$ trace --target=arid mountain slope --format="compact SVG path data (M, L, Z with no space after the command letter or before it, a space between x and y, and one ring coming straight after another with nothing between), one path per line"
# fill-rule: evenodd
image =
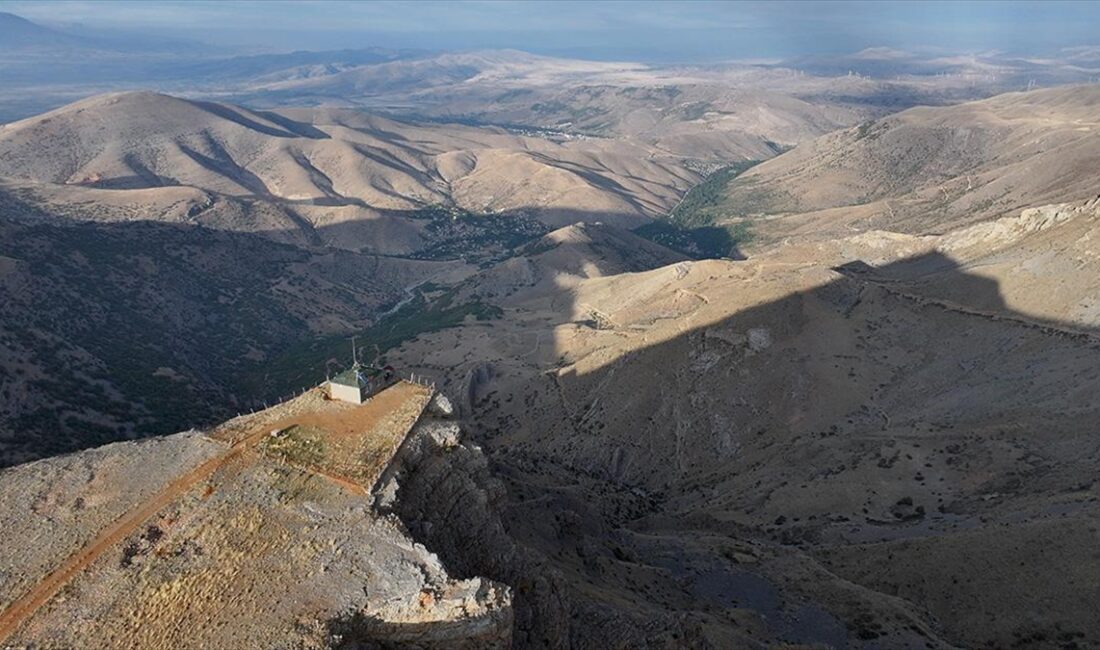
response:
M950 104L1026 87L1030 83L1073 83L1091 79L1088 63L1063 60L1028 61L993 55L978 57L934 57L881 49L869 50L822 65L823 59L789 61L778 64L648 65L630 62L599 62L538 56L516 51L452 53L342 69L301 79L259 81L230 95L249 105L268 106L325 104L361 106L394 114L514 126L518 129L549 129L566 133L635 138L685 156L709 149L730 151L729 159L769 157L777 144L789 146L827 132L918 105Z
M754 220L760 232L775 237L791 235L835 236L857 230L877 229L926 234L1015 213L1025 207L1089 198L1097 194L1100 127L1096 119L1096 108L1100 103L1100 85L1086 85L1009 94L950 107L916 108L879 120L824 136L760 165L731 183L722 204L728 217L769 216Z
M789 70L768 70L749 66L657 68L630 62L599 62L545 57L512 51L492 51L467 54L446 54L431 58L355 68L329 75L256 87L248 100L263 103L353 103L399 114L419 114L438 119L466 119L485 123L634 138L683 155L694 156L705 150L724 151L728 157L761 159L773 155L775 143L790 144L881 112L869 106L822 97L812 103L799 98L801 94L817 94L828 88L852 98L875 94L879 84L867 80L804 78Z
M558 291L498 299L506 314L489 329L471 324L405 343L395 357L465 396L465 421L493 460L494 473L507 484L504 521L513 538L544 555L563 576L567 606L583 622L558 629L561 646L602 647L621 634L649 647L686 637L699 647L729 647L748 627L759 642L818 643L838 647L1046 647L1072 642L1086 648L1100 638L1091 609L1100 565L1089 555L1098 516L1094 486L1086 479L1097 471L1093 427L1100 416L1092 396L1098 388L1097 257L1091 246L1100 232L1096 202L1054 206L932 237L873 232L833 241L792 244L742 262L682 262L666 268L565 282ZM517 607L537 620L548 610L537 592L518 595ZM470 539L462 550L474 566L500 566Z
M564 288L587 278L607 276L650 269L682 261L684 257L627 231L597 223L589 224L578 223L549 233L520 251L517 255L475 275L464 282L471 292L486 297L522 296L524 300L546 293L557 294Z
M91 98L38 117L0 127L0 176L14 180L102 189L144 189L183 186L203 191L174 199L186 203L184 213L194 220L216 206L220 197L277 203L285 214L273 224L257 224L256 229L317 230L331 223L375 219L390 212L411 212L436 204L452 205L474 212L527 212L550 223L570 223L582 214L623 223L641 223L668 210L699 176L686 160L634 142L594 139L560 142L509 134L501 130L447 125L420 125L332 109L257 112L230 105L185 100L153 93L126 93Z

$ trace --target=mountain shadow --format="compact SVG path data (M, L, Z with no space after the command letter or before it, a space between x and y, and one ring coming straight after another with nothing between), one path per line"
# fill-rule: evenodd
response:
M499 611L475 616L470 616L454 621L396 622L355 614L328 622L329 633L335 642L331 646L339 650L398 650L408 648L416 648L426 650L461 650L502 649L510 647L510 639L499 636L505 615Z
M526 322L542 322L551 349L541 353L517 330L492 329L493 351L464 380L426 362L423 373L451 386L474 382L465 426L490 457L490 472L507 487L498 508L509 537L542 560L507 560L479 527L464 526L457 502L427 529L409 524L447 563L516 586L517 633L528 647L666 647L690 638L694 647L730 647L728 643L813 643L830 647L1086 647L1100 642L1100 626L1091 612L1100 573L1092 539L1100 514L1092 479L1100 470L1094 437L1100 424L1100 336L1070 323L1040 322L1006 307L996 281L967 273L948 257L935 253L876 267L856 261L799 281L805 288L789 292L781 278L746 286L734 266L702 261L651 272L631 291L609 279L603 323L575 319L585 293L571 288L538 299L554 309ZM450 347L474 346L483 331L473 326L466 340L451 329L423 345L450 359ZM678 278L678 299L659 302L645 291L664 273ZM929 287L953 286L966 296L965 304L941 300ZM501 303L507 312L534 312L536 302ZM531 571L556 576L552 588L531 581ZM400 352L406 359L422 353L415 346ZM648 343L617 348L623 338Z
M433 238L402 258L328 248L319 243L349 236L351 228L343 222L307 231L314 237L297 246L276 242L280 235L290 240L297 230L240 233L195 225L152 222L73 222L37 209L10 193L0 194L0 294L0 332L8 355L0 370L0 466L140 436L164 434L212 423L284 398L325 379L326 372L346 362L348 336L359 333L385 349L422 334L458 325L468 316L489 322L500 313L475 293L461 294L423 282L438 270L448 272L468 264L490 265L509 256L538 253L528 245L548 230L527 217L418 216ZM621 241L605 236L605 250L613 261L602 273L650 269L682 258L677 254L624 234ZM578 266L604 264L570 252ZM410 284L423 284L423 291L410 291Z
M48 222L24 223L0 219L0 334L4 355L0 368L0 466L135 437L170 433L217 422L324 380L324 368L307 383L290 387L247 384L245 377L290 346L317 337L317 318L324 317L353 329L405 295L402 262L340 250L311 251L256 235L153 222L54 225Z

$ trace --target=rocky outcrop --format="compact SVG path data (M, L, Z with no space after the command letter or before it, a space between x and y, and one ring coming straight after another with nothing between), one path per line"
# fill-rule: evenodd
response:
M510 589L502 585L480 578L450 582L442 589L436 590L425 588L416 595L414 607L402 602L369 614L360 613L330 622L328 646L344 649L400 648L404 650L466 650L503 649L511 647L512 614Z
M514 648L577 648L646 647L651 648L712 647L699 633L699 625L675 613L618 605L579 588L574 576L565 576L550 558L514 539L501 516L509 506L505 485L498 479L479 445L462 440L462 429L453 417L440 417L441 409L429 408L394 462L376 496L376 508L398 516L414 538L438 555L453 577L481 576L510 585L513 591L514 625L511 638ZM595 557L608 552L592 540L612 535L602 528L583 533L577 515L563 514L562 544L583 547L596 566Z
M1018 216L1007 217L982 223L955 231L943 237L940 246L943 251L953 252L980 245L993 246L1004 246L1031 234L1043 231L1081 215L1096 215L1100 207L1100 199L1078 203L1065 203L1048 205L1022 210Z
M393 470L379 490L378 508L398 515L415 539L438 554L451 574L458 577L485 576L512 586L514 590L514 647L569 647L569 613L561 580L537 554L517 544L504 528L497 509L503 496L503 487L490 473L486 457L477 445L462 442L460 427L455 420L441 416L447 409L430 408L394 462Z

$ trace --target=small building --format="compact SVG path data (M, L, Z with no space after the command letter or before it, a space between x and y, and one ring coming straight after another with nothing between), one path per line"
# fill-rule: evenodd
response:
M351 368L342 372L331 378L328 382L328 394L330 399L339 400L358 404L362 403L370 397L393 383L396 379L396 374L390 365L383 368L354 364Z

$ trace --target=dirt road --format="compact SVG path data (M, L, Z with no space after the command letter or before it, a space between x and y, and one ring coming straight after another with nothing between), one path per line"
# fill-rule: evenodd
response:
M219 468L238 457L247 449L262 440L264 433L262 429L229 448L225 453L210 459L172 481L155 496L124 516L107 528L55 570L46 576L26 594L11 604L0 616L0 644L9 638L27 619L52 598L77 574L90 565L108 549L131 534L146 521L181 495L210 476Z
M211 477L218 469L237 459L264 440L274 428L302 422L322 422L337 429L340 434L374 423L389 410L399 408L411 398L415 401L417 418L430 397L430 390L402 382L381 393L364 405L340 414L319 418L311 414L288 417L283 421L254 425L255 429L227 448L225 452L207 460L173 480L154 496L110 525L91 541L42 579L31 589L0 614L0 644L4 643L40 608L47 603L78 574L92 564L108 550L135 532L146 521L197 485ZM360 484L322 468L301 468L338 484L353 493L365 495L369 490ZM414 417L407 427L416 422Z

